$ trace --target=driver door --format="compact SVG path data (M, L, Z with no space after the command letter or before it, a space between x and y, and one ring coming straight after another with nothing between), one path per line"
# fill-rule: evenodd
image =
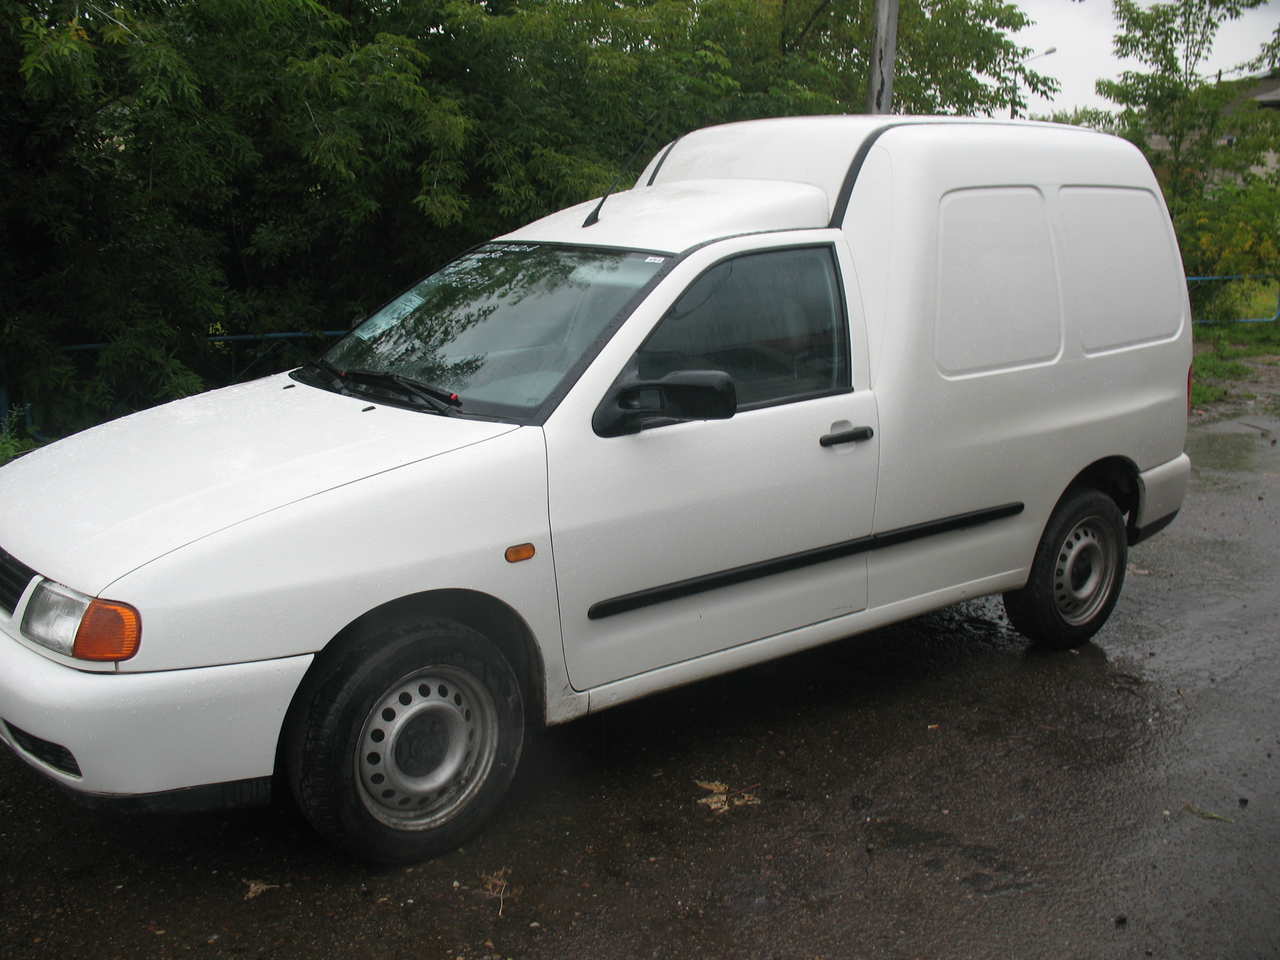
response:
M626 358L618 378L657 379L676 370L724 370L735 380L739 409L728 421L660 422L633 435L597 437L585 404L559 410L544 426L548 449L549 505L566 661L573 687L587 689L863 609L867 599L866 558L847 544L871 533L878 454L878 427L873 394L853 381L850 330L837 246L830 242L727 254L700 250L650 297L659 298L668 284L681 284L651 332Z

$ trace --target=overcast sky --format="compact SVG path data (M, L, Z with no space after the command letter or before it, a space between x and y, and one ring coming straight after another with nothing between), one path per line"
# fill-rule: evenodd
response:
M1035 60L1036 70L1056 77L1062 88L1052 102L1039 98L1030 98L1030 113L1045 114L1058 109L1068 110L1077 106L1091 106L1114 109L1114 105L1095 95L1094 84L1097 79L1117 77L1122 70L1138 66L1117 61L1112 53L1112 37L1116 31L1110 0L1014 0L1037 23L1015 35L1018 42L1039 52L1056 46L1056 53ZM1219 32L1213 55L1204 72L1224 71L1256 55L1262 43L1271 36L1280 20L1280 0L1269 0L1262 7L1245 12L1240 20L1226 23Z

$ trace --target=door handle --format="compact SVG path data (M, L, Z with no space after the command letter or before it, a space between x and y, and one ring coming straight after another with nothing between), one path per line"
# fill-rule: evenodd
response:
M823 447L828 447L840 444L854 442L861 442L871 439L874 435L873 429L868 426L859 426L850 429L830 433L820 437L819 443Z

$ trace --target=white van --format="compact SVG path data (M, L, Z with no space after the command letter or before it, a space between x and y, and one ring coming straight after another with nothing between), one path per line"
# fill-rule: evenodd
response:
M899 117L821 117L758 121L697 130L660 151L631 190L560 212L468 252L384 306L312 365L151 409L62 440L0 470L0 736L30 765L78 794L158 806L261 802L279 778L319 830L363 858L408 862L455 846L495 808L514 774L527 724L556 724L654 692L834 640L970 597L1003 592L1011 622L1036 642L1082 644L1104 624L1121 591L1127 547L1165 526L1181 506L1190 468L1183 450L1191 352L1188 305L1176 242L1154 176L1127 142L1080 129L1035 123Z

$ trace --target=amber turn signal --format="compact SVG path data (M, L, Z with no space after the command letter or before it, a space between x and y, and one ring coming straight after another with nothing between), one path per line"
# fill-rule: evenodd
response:
M141 620L138 611L130 605L118 602L96 599L91 602L82 619L74 640L74 657L94 661L118 661L125 660L135 655L140 646Z
M505 557L508 562L515 563L523 561L532 558L535 554L535 546L531 543L524 543L508 547L505 552Z

